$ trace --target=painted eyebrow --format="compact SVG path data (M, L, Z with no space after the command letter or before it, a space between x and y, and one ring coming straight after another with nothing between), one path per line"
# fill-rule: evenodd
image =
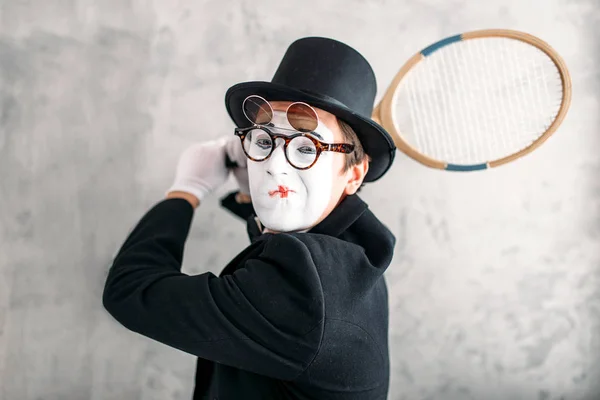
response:
M316 137L322 141L324 141L324 139L319 133L315 132L307 132L309 133ZM271 122L270 122L266 124L266 126L274 128L276 128L276 126Z
M322 141L324 141L324 138L319 134L315 132L311 132L309 133L315 136Z

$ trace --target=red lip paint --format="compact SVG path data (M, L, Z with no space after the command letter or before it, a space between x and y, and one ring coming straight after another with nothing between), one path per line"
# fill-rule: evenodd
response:
M278 190L270 191L269 194L272 197L276 195L280 195L282 199L283 198L288 198L290 192L294 192L295 191L291 190L285 186L279 185L278 188Z

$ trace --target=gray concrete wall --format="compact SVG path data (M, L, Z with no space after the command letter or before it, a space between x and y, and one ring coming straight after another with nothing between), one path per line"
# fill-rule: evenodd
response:
M364 197L399 238L395 258L386 276L390 287L392 374L390 400L461 400L591 400L600 398L600 236L599 85L600 3L596 0L407 0L402 2L381 0L240 1L62 0L0 0L0 398L4 400L147 399L190 399L195 358L124 330L101 308L101 293L109 262L130 228L170 185L178 155L189 144L233 132L222 103L225 89L240 81L270 79L288 43L303 35L324 35L343 40L360 50L371 62L377 73L381 94L402 62L421 48L442 37L474 29L500 27L524 30L542 37L560 51L572 71L574 88L573 108L561 130L533 155L497 170L471 174L446 173L426 169L400 154L394 167L383 180L364 189ZM244 227L217 206L216 195L198 210L186 252L185 271L192 274L210 270L216 273L246 242Z

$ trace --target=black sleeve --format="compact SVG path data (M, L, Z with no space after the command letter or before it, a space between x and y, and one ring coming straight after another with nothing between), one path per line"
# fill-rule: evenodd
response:
M116 256L108 275L103 295L103 303L108 312L125 327L160 342L202 358L279 379L289 380L301 373L310 364L320 345L324 314L323 296L318 275L307 246L291 235L277 234L269 238L259 256L249 260L233 274L217 277L209 272L191 277L180 272L185 244L195 210L187 201L180 199L169 199L156 204L141 220L129 236Z
M230 212L244 221L246 221L255 214L252 203L239 203L234 199L238 192L232 192L220 199L220 203L222 207Z

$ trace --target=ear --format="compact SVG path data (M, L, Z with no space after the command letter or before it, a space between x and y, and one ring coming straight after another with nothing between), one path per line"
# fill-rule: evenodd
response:
M362 162L352 167L347 171L347 175L349 179L345 187L344 192L347 195L351 195L355 194L360 187L368 171L369 167L369 162L366 156Z

